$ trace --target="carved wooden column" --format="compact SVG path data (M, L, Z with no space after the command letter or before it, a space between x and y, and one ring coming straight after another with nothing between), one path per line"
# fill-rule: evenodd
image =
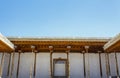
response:
M9 62L8 66L7 75L9 78L10 69L11 59L11 55L13 54L9 53L10 54L9 58Z
M34 62L34 67L33 78L35 78L36 72L36 60L37 50L33 51L35 52L34 55L35 53Z
M104 54L107 56L105 56L106 58L106 68L107 78L111 78L110 68L109 59L109 53Z
M86 78L86 70L85 65L86 67L85 62L85 51L82 51L83 55L83 60L84 72L84 78Z
M100 71L100 77L102 78L103 74L102 76L102 69L101 58L101 51L98 51L99 55L99 59Z
M3 67L4 63L4 59L5 53L3 52L1 61L0 70L0 77L2 77Z
M35 77L35 72L32 71L34 71L33 67L34 69L33 64L31 64L30 69L30 78ZM35 49L35 47L36 46L32 45L31 46L32 53L34 53Z
M117 78L119 78L119 70L117 57L116 51L115 54L116 66Z
M52 60L52 56L53 50L53 46L49 46L50 54L50 78L54 77L53 76L53 71Z
M88 52L88 56L87 55L88 61L88 68L87 66L88 70L87 68L88 72L88 78L90 78L90 74L89 63L89 55L88 51L89 47L90 46L84 46L84 47L86 51L87 54Z
M16 48L17 50L17 46L14 46L14 48L15 48L12 54L12 60L11 71L10 70L11 74L10 72L10 78L12 78L14 65L14 60L15 54L15 50Z
M69 60L69 54L71 47L72 46L67 46L67 67L68 65L67 70L67 74L68 78L70 78L70 73Z
M16 78L18 78L19 74L19 71L20 59L21 50L18 50L19 53L18 58L17 70Z

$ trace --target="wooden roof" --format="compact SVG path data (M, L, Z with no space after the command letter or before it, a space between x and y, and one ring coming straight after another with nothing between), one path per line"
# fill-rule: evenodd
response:
M104 50L108 52L120 52L120 34L117 35L117 36L113 38L104 45Z
M14 46L13 43L12 43L5 37L0 33L0 51L4 51L2 52L6 51L10 52L14 50Z
M6 37L8 38L4 37L1 33L0 36L0 52L10 52L14 50L17 52L17 51L21 50L23 52L30 52L34 50L30 47L33 46L35 46L34 52L36 49L36 51L41 52L50 52L49 46L53 46L53 51L56 52L66 52L67 48L67 46L71 46L70 52L81 52L85 51L85 46L89 46L89 50L87 51L92 52L96 52L100 51L105 52L114 52L112 51L120 52L120 35L119 33L116 37L112 38L96 38L92 37L84 38L41 38L37 37L39 38L31 37ZM14 48L14 45L18 47Z
M71 47L70 51L73 52L80 52L85 51L85 48L83 47L87 46L91 47L89 48L89 52L96 52L100 51L104 52L103 48L104 44L105 44L111 39L105 38L8 38L13 44L17 46L16 51L21 50L24 52L30 52L32 51L31 46L32 45L36 46L35 47L35 51L36 50L39 52L49 52L49 46L53 46L53 51L56 52L65 52L67 50L67 46L71 46Z

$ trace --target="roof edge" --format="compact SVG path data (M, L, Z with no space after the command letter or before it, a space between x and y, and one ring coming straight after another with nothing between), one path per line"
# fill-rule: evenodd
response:
M120 39L120 33L117 35L109 41L107 41L109 42L105 44L103 48L105 49L103 50L106 50L111 46L118 42Z

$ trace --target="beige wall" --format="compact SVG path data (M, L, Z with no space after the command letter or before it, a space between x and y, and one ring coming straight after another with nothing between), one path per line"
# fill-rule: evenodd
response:
M18 78L30 78L30 72L33 76L34 64L35 54L33 53L21 53L20 56L20 64L18 65L18 59L19 53L15 53L14 60L12 59L13 53L9 54L10 53L5 53L3 60L2 59L3 53L0 53L0 63L2 63L2 69L3 69L2 73L2 77L5 78L10 77L11 73L12 70L13 74L12 72L12 78L16 78L17 76L17 71L18 71ZM50 78L50 53L46 53L40 52L42 53L37 53L36 60L36 67L35 72L36 70L35 78ZM85 69L87 77L90 76L90 78L100 78L100 69L99 58L99 54L97 53L85 53ZM83 54L81 53L70 53L69 55L70 71L70 78L84 78L84 71L83 58ZM109 59L110 73L112 76L117 75L116 68L116 64L115 53L109 53L108 55ZM105 78L107 77L106 70L106 57L105 53L103 53L101 54L102 72L103 78ZM59 57L63 58L67 58L67 55L64 53L54 53L53 56L53 58L59 58ZM120 70L120 53L117 53L118 66L119 72ZM14 64L13 70L11 69L12 67L12 61L14 62L13 66ZM19 66L19 72L18 70L18 66ZM120 75L120 72L119 73Z
M37 54L36 65L36 78L50 78L50 53L39 53Z
M69 59L70 67L70 78L84 78L84 72L83 59L83 54L79 53L70 53Z
M34 57L35 57L35 54L34 53L22 53L20 54L19 74L18 74L18 78L29 78L30 75L32 76L31 74L33 73L33 70L34 70ZM31 74L30 74L31 73Z

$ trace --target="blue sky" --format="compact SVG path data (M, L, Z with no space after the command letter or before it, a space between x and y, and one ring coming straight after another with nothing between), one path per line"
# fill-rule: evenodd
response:
M8 36L22 36L29 37L27 36L40 37L112 37L119 33L120 31L120 0L0 0L0 31L3 35Z

